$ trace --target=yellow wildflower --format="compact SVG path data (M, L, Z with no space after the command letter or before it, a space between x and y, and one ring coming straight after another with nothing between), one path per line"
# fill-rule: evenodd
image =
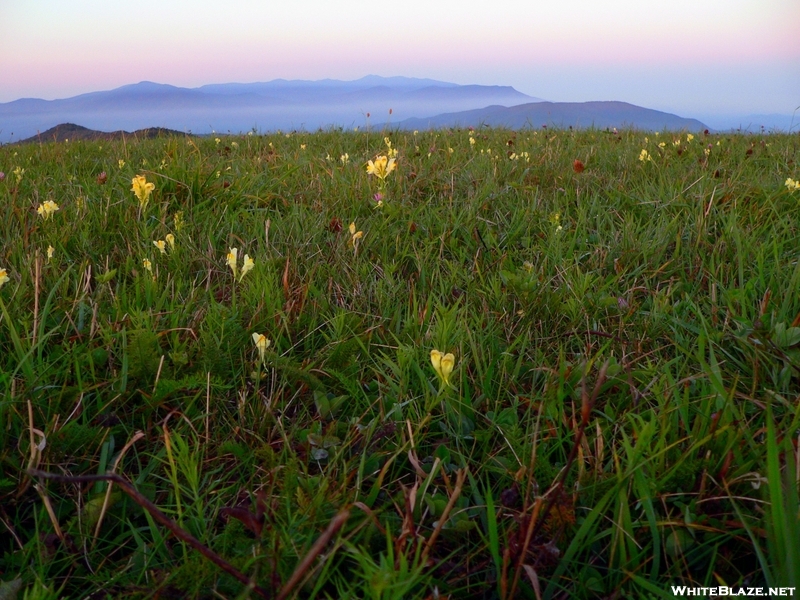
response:
M175 237L172 233L169 233L165 236L165 240L170 247L170 249L174 250L175 244Z
M353 221L349 226L349 231L351 235L350 244L354 247L354 252L357 251L358 244L359 240L363 237L363 231L356 231L356 227Z
M385 144L387 147L387 154L389 158L392 158L397 156L398 152L398 150L392 147L392 144L389 138L390 137L385 137L384 140Z
M237 248L231 248L227 256L227 264L231 269L233 273L234 278L236 278L238 272L237 268L238 250Z
M340 161L343 165L347 165L349 162L349 154L347 153L340 155Z
M229 266L233 274L235 280L241 282L243 278L254 266L254 260L245 253L243 260L243 265L240 272L237 266L238 258L238 248L231 248L226 258L228 266Z
M785 182L785 185L790 192L800 190L800 181L796 181L791 178L787 178Z
M240 282L246 274L254 267L254 260L247 254L244 255L243 264L240 275L239 280Z
M158 241L153 241L153 244L157 247L161 254L166 254L166 242L163 240L156 240Z
M384 156L379 156L373 161L368 161L367 170L368 174L376 176L382 181L395 169L395 159Z
M121 170L125 165L126 164L125 161L123 159L119 159L118 162L118 166Z
M259 359L263 364L265 360L265 355L267 348L271 345L271 341L264 334L253 333L252 338L254 342L259 353Z
M0 287L1 287L11 279L8 276L7 271L5 268L1 268L3 269L0 269Z
M131 189L137 197L140 203L140 207L143 211L148 204L150 195L156 186L152 182L147 182L145 176L141 175L136 175L132 180L132 187Z
M47 258L48 262L53 258L55 250L53 246L52 245L48 245L47 252Z
M638 160L643 162L648 161L652 161L648 151L646 149L642 149L638 158Z
M20 183L23 178L24 173L25 169L18 166L16 166L12 172L14 174L18 184Z
M687 135L687 143L689 143L694 139L694 135L690 133L688 134Z
M151 261L147 258L144 258L142 262L143 266L147 271L152 273L152 265Z
M451 353L444 354L436 349L430 351L430 357L432 365L437 375L440 379L444 386L450 385L450 376L453 370L455 362L455 356Z
M352 241L359 239L363 236L363 231L356 231L356 227L353 221L349 226L349 231L352 237Z
M45 220L52 216L55 212L59 210L59 206L52 200L48 200L38 206L37 213Z

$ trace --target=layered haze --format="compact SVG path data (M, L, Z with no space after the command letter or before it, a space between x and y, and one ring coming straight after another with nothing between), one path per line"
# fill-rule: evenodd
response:
M0 105L0 143L29 138L62 123L75 123L92 129L104 131L145 129L154 126L195 133L289 130L312 130L334 126L358 127L391 123L414 117L432 117L440 113L467 110L497 104L511 106L541 100L521 93L508 86L459 85L427 79L368 76L355 81L324 80L320 81L276 80L269 82L245 84L237 83L208 85L190 89L149 82L128 85L104 92L94 92L60 100L22 99Z

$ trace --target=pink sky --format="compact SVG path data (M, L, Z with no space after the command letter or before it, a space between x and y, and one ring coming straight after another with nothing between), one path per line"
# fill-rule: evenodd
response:
M458 83L510 85L527 94L557 101L575 101L616 99L686 114L791 113L800 103L800 38L795 31L800 19L800 3L795 0L678 0L658 4L628 0L562 0L544 5L512 0L496 0L484 14L461 2L409 0L402 5L378 5L348 0L334 3L317 0L298 0L277 7L254 1L236 0L226 3L203 1L143 0L135 5L83 0L63 4L48 0L0 3L0 103L23 97L60 98L146 80L191 87L208 83L266 81L273 79L356 79L368 74L426 77Z

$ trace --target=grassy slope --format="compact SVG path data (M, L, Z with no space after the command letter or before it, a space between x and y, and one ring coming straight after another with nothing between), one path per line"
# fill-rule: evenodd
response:
M405 598L451 594L455 597L534 597L534 579L546 597L661 594L669 584L710 585L755 582L787 585L798 567L792 503L800 376L800 204L782 182L797 173L798 136L688 136L601 132L461 130L434 133L362 132L63 143L0 148L0 263L11 279L0 290L0 578L21 578L33 598L106 592L114 596L239 594L243 588L155 523L116 489L101 519L107 484L38 483L24 473L30 466L74 475L104 473L113 467L184 528L264 586L280 589L340 509L351 515L294 589L302 596ZM384 134L398 151L398 169L387 177L383 207L374 208L378 181L364 172L365 161L387 151ZM450 388L440 386L428 356L433 348L456 355ZM226 508L254 504L264 511L264 530L256 536ZM255 259L253 271L236 283L225 259L231 246ZM144 211L129 187L138 173L156 185ZM261 364L251 334L263 333L272 341ZM60 207L47 221L35 209L49 199ZM175 247L162 255L152 242L175 235ZM354 249L347 227L352 221L363 234Z

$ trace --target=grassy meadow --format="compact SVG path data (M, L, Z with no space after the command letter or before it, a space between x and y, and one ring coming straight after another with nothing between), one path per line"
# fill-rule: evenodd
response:
M800 586L800 450L800 196L797 134L709 134L490 129L413 132L363 130L55 142L0 146L0 518L0 591L8 598L644 598L673 597L669 586Z

